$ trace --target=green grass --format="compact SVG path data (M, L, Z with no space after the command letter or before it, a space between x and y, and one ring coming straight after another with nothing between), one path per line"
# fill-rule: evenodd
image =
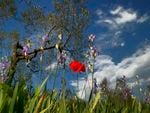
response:
M112 92L107 95L104 96L101 92L99 92L89 100L89 102L78 98L78 97L73 95L69 96L65 93L66 91L61 92L61 94L55 90L51 91L44 90L44 87L48 79L48 76L43 83L37 88L36 89L32 95L28 92L27 86L25 82L18 83L12 88L5 84L0 84L0 113L150 113L150 104L147 104L141 101L140 101L134 97L129 98L125 101L121 96L116 94L117 93Z

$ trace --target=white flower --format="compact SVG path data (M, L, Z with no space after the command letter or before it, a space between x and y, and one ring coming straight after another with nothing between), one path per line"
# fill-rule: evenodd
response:
M58 37L61 41L62 39L62 34L59 34Z

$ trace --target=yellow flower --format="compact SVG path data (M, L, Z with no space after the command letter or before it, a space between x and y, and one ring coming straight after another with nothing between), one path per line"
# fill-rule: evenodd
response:
M40 48L43 52L44 49L42 45Z
M56 44L55 47L57 49L59 49L59 44Z

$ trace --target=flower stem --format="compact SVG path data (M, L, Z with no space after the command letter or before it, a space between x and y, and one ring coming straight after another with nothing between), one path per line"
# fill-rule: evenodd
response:
M92 65L92 96L93 94L93 87L94 75L94 62Z

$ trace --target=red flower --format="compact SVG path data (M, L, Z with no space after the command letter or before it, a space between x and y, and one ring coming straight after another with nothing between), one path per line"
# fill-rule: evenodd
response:
M69 65L72 71L77 73L81 72L85 72L85 65L78 61L74 60L75 61L71 61L71 63Z

